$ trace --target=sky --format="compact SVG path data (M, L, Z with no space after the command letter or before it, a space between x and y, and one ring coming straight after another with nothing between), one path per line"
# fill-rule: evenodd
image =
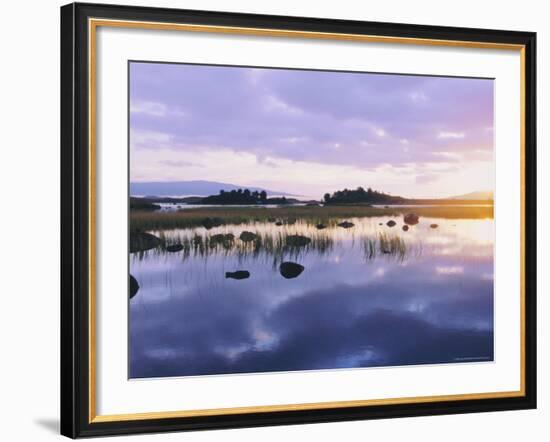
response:
M205 180L274 189L296 195L321 198L324 193L347 188L368 187L396 195L419 198L444 197L476 191L494 190L493 133L493 80L483 79L363 73L131 62L130 67L130 179L135 182Z

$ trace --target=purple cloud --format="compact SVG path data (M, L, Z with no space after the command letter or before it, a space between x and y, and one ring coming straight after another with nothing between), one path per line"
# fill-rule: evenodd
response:
M352 165L368 169L384 164L434 163L459 161L463 158L491 158L493 135L493 81L486 79L473 79L357 73L144 63L130 64L130 117L131 133L144 132L159 133L168 137L170 149L189 151L224 148L253 154L261 161L268 157L328 164Z

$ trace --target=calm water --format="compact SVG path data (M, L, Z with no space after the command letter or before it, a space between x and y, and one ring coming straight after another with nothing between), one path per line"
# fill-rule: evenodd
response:
M222 207L227 208L227 205L211 205L193 204L175 203L177 204L169 203L162 203L158 202L154 203L160 206L162 211L171 211L186 210L200 208L205 208ZM376 204L372 206L377 208L396 207L403 208L426 207L439 207L439 205L431 204L382 204L376 205ZM282 207L280 205L274 204L265 204L263 205L231 205L231 207L245 207L268 208ZM492 204L453 204L453 207L492 207ZM305 206L307 203L296 203L292 204L286 204L285 207L292 207Z
M161 207L160 211L171 211L186 210L200 208L211 208L218 207L227 208L227 205L217 205L213 204L209 205L200 204L170 203L154 203ZM271 208L275 208L281 206L276 204L265 204L261 205L231 205L232 208L239 207ZM295 204L290 204L284 205L287 207L294 207L307 205L304 203L297 203Z
M192 242L195 235L204 238L219 233L232 233L237 237L244 230L258 233L263 239L262 244L245 243L237 239L230 245L213 247L196 244L177 253L168 253L158 249L130 255L130 271L140 285L139 291L130 301L130 377L134 378L403 365L493 361L493 220L452 220L423 218L406 232L401 231L402 221L392 228L386 226L389 217L351 218L355 226L348 230L334 225L321 231L300 222L280 227L265 223L236 226L225 226L207 231L202 228L160 232L167 242ZM282 260L298 263L304 267L303 273L292 279L285 279L278 270ZM305 235L313 241L305 247L283 247L285 235ZM394 239L395 248L383 251L379 239L380 232ZM226 278L225 273L245 269L251 276L241 280Z

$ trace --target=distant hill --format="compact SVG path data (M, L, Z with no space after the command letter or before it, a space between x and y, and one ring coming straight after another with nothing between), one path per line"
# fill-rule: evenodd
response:
M446 199L461 200L492 200L493 198L493 192L491 191L474 191L476 192L471 192L466 194L455 196L453 196Z
M241 186L229 183L197 180L195 181L154 182L130 182L130 195L135 196L155 196L159 197L168 196L182 196L186 195L201 196L206 196L218 194L220 190L228 191L247 188L251 191L264 191L269 195L286 196L293 195L288 193L256 187L245 186Z

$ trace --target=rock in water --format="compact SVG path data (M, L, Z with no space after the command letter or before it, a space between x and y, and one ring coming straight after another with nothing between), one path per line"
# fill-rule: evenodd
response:
M241 241L247 242L254 241L257 237L257 235L255 233L247 231L242 231L239 237Z
M129 277L129 297L132 298L136 295L139 289L139 285L136 279L130 274Z
M210 237L210 242L213 243L220 243L224 242L224 235L222 234L215 234Z
M324 224L320 223L316 225L316 228L319 230L325 229L327 226Z
M438 224L437 224L433 223L435 224L430 224L430 226L433 230L434 229L438 227Z
M413 213L409 213L404 216L404 222L409 225L415 225L419 223L419 216Z
M287 279L290 279L295 278L301 274L304 270L305 269L302 265L292 262L283 262L280 266L280 272L283 277Z
M290 235L286 237L286 244L287 246L296 247L302 247L308 245L311 241L311 239L305 236L299 235Z
M229 234L216 234L211 236L210 239L210 243L213 244L227 244L231 243L234 239L234 235L231 233L227 233Z
M181 244L172 244L174 245L169 245L165 247L166 251L169 252L177 252L182 250L183 249L183 245Z
M403 225L402 228L402 230L406 232L407 231L409 230L409 226L407 225Z
M277 221L276 220L275 225L280 226L284 225L283 224L281 221Z
M392 227L396 225L396 222L394 220L389 220L386 224L388 227Z
M222 225L223 225L223 219L216 217L212 218L208 217L204 219L203 219L201 223L208 231L214 227L218 227Z
M148 233L142 232L134 232L130 234L130 241L129 248L131 253L141 252L158 247L161 243L161 239L153 235Z
M246 279L250 277L250 273L248 271L242 270L237 270L239 271L231 272L226 272L225 274L225 278L229 278L239 280Z
M344 228L350 228L354 226L354 223L348 222L349 221L345 221L337 224L339 225L337 226Z

